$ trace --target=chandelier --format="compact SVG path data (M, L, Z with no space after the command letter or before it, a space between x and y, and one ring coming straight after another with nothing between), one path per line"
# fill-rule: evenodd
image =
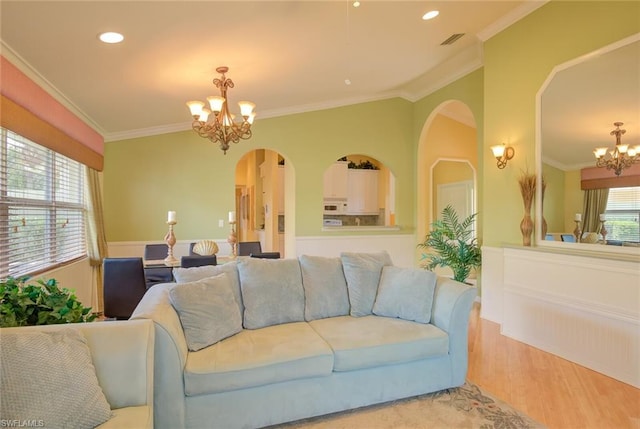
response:
M233 81L225 77L229 67L222 66L215 69L222 77L213 79L213 83L220 91L220 96L211 96L207 97L210 109L205 108L205 103L201 101L190 101L186 103L194 119L192 126L193 130L201 137L206 138L214 143L218 143L225 155L231 142L238 143L240 139L249 139L252 135L251 128L255 115L253 111L255 104L248 101L239 101L242 119L241 123L234 121L235 116L230 113L228 108L227 89L235 87Z
M607 155L608 148L597 148L593 151L596 158L596 167L605 167L610 170L614 170L616 176L620 176L623 170L640 161L640 146L636 146L635 148L630 148L625 144L621 144L621 136L627 131L619 128L624 124L621 122L615 122L613 125L617 128L609 133L616 136L616 144L613 150L610 150Z

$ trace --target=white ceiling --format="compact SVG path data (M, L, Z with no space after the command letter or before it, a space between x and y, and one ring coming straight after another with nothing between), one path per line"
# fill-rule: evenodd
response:
M235 87L229 91L232 111L237 111L236 102L245 99L256 102L257 119L398 96L414 101L482 65L481 45L483 41L541 5L544 1L361 1L360 8L353 8L350 1L34 1L1 0L0 5L2 54L84 119L108 140L190 128L190 116L184 102L218 94L212 82L216 66L227 65ZM97 35L105 30L124 33L125 41L118 45L105 45L98 41ZM439 45L455 32L466 34L449 47ZM422 14L436 8L441 14L431 21L422 21Z

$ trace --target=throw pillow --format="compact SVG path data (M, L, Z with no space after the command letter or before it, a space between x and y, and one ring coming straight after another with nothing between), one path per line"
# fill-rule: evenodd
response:
M373 313L380 316L393 317L427 324L430 322L435 288L437 277L435 273L422 269L385 266L382 270L378 291L373 308Z
M371 315L376 296L381 273L383 266L393 265L390 257L386 251L373 253L362 253L342 252L341 257L344 272L347 283L350 306L350 312L351 316L358 317Z
M192 282L206 278L215 276L223 273L227 274L231 283L231 288L239 308L241 315L244 310L240 286L240 281L237 268L237 262L233 261L224 264L215 266L211 265L187 268L173 268L173 275L177 283L183 283Z
M196 351L209 346L237 333L242 330L242 321L239 309L235 300L227 274L223 273L215 276L188 283L180 283L170 289L169 294L170 299L179 316L182 325L189 350Z
M268 326L291 322L304 321L304 310L305 302L300 266L297 259L275 259L243 258L238 263L238 268L241 284L242 298L245 306L244 315L244 327L248 329L256 329Z
M305 296L305 320L310 321L317 319L339 316L348 315L350 308L346 282L340 258L301 255L299 259Z
M85 428L98 426L108 420L112 415L110 407L98 382L90 351L85 338L79 330L70 327L48 330L38 330L24 327L9 331L4 330L0 336L0 389L2 396L0 403L0 415L3 421L33 421L40 422L50 428Z

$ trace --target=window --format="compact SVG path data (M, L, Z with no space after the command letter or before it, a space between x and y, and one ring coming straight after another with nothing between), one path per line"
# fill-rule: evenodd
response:
M605 215L606 219L607 240L640 243L640 187L626 187L624 188L610 188Z
M0 127L0 278L11 276L15 277L44 271L86 255L84 216L84 166L79 163L30 141L11 131Z

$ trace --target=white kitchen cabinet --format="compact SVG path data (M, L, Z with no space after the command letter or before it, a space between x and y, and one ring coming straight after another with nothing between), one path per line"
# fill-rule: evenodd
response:
M347 199L348 162L344 161L339 161L332 164L324 173L324 188L323 195L324 199Z
M348 169L347 178L347 215L375 215L379 214L378 193L379 170L355 169Z

